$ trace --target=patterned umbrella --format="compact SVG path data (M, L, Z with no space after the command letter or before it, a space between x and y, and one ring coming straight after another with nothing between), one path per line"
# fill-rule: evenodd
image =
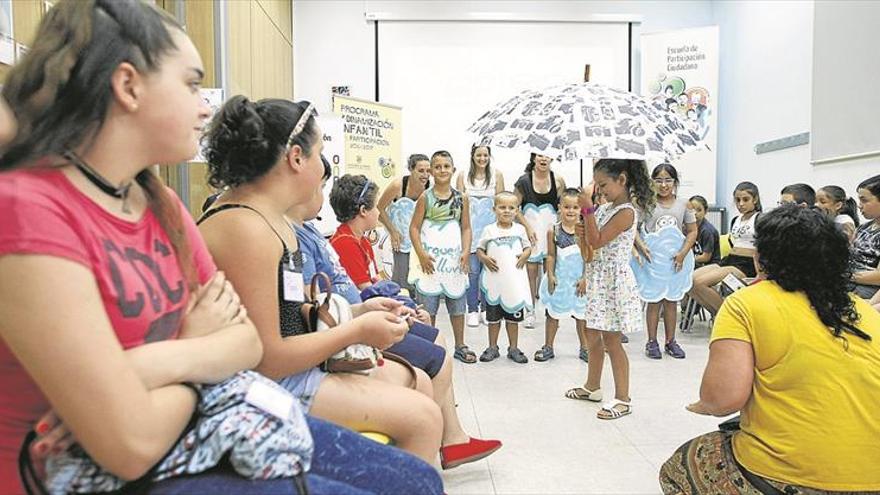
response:
M593 83L581 83L556 86L537 91L527 90L501 103L481 116L468 130L477 137L476 142L497 147L525 149L560 160L572 160L592 158L630 158L660 161L670 161L690 151L705 148L693 125L684 121L658 101L647 99L632 93Z

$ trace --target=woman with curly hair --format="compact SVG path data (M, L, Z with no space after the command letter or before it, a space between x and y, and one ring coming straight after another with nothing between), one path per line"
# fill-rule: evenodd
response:
M687 407L696 414L720 416L741 412L739 425L692 439L679 448L661 469L660 480L664 493L789 493L868 492L880 490L880 472L877 468L880 410L880 345L875 338L880 334L880 317L864 300L848 293L851 274L848 239L823 213L794 206L782 206L762 216L757 223L755 265L765 280L738 291L726 299L716 319L698 402Z

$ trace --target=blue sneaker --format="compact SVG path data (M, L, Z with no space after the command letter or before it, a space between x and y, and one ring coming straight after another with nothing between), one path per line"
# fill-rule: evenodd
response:
M655 340L648 340L645 349L645 353L648 358L655 359L662 359L662 355L659 346L658 342Z
M669 355L676 359L683 359L687 356L683 350L675 340L673 340L665 345L665 352Z

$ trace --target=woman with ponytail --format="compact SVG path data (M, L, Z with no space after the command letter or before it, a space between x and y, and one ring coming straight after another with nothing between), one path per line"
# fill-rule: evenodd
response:
M198 52L179 24L152 4L136 0L61 0L44 16L29 52L9 73L2 92L18 120L18 132L0 157L0 315L0 493L22 493L17 463L20 451L30 454L33 467L40 472L47 456L60 454L76 443L102 468L125 480L134 480L149 472L177 442L194 413L198 393L191 383L217 383L258 364L263 353L259 337L231 284L218 272L194 223L177 197L150 171L153 164L177 164L196 154L200 132L209 113L198 92L205 71ZM200 475L159 482L154 488L171 493L297 493L290 479L253 483L220 466ZM357 493L355 488L309 473L312 493Z
M820 188L817 192L815 205L827 214L834 222L847 236L851 243L860 222L858 212L858 206L856 202L853 198L847 196L845 190L838 186L830 185Z
M852 270L848 241L830 218L814 210L785 205L766 213L757 221L754 260L764 280L735 292L725 300L715 320L710 343L710 352L697 402L687 407L693 413L721 417L740 412L739 425L694 438L679 448L660 470L660 483L665 494L722 493L876 493L880 488L876 439L880 437L880 416L873 413L880 408L880 343L880 316L867 302L848 292Z

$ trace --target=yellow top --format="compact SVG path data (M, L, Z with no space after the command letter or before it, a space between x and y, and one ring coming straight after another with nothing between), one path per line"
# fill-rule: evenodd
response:
M732 339L751 343L755 357L755 373L752 394L742 411L741 430L732 438L735 458L749 471L766 478L795 485L832 491L880 491L880 314L861 299L853 296L861 319L856 326L874 338L870 342L845 333L847 345L822 324L803 292L785 292L775 282L765 281L736 292L727 298L716 319L711 340Z

